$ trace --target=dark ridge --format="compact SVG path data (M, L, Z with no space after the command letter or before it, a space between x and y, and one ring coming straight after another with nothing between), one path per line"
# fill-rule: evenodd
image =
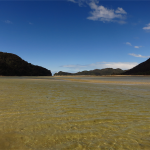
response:
M30 63L29 63L18 56L14 54L10 53L8 53L0 52L0 75L5 76L52 76L51 71L46 69L47 68L44 68L40 66L34 65Z
M100 69L102 70L98 69L87 71L87 70L80 72L75 73L71 73L59 71L59 72L54 74L54 76L70 75L95 75L99 76L100 75L117 75L123 73L124 71L118 68L116 69L110 68L106 68L104 69Z
M129 70L121 74L126 75L150 75L150 57L149 59L144 62L143 62Z

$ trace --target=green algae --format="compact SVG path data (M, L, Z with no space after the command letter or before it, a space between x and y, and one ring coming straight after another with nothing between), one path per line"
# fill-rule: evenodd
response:
M29 149L33 150L66 149L76 149L80 150L87 149L91 150L100 149L106 150L105 149L122 150L127 149L132 150L137 149L149 149L150 145L150 94L150 85L127 85L105 84L80 83L76 82L68 82L59 80L39 79L4 79L0 79L0 149L8 149L12 150L20 149L24 150Z

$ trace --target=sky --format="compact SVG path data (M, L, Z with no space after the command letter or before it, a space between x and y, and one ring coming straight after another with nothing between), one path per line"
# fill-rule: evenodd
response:
M72 72L72 73L85 70L101 69L106 68L120 68L124 70L132 68L142 62L147 60L150 56L150 0L115 0L117 1L109 0L47 0L43 1L39 0L0 0L0 51L15 54L30 63L44 67L50 70L53 74L59 71Z

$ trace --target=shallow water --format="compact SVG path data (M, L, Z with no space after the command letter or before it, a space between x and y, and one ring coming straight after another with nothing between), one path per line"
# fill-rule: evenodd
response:
M95 80L100 81L98 80L107 81L115 81L130 82L137 82L150 83L150 76L71 76L73 77L69 76L59 76L54 78L61 79L73 79L71 78L75 79L90 80Z
M68 149L83 150L133 150L142 150L140 149L149 150L150 148L150 85L136 85L100 84L73 82L69 81L70 82L63 81L58 78L50 77L51 78L43 77L36 77L14 78L6 77L4 78L0 78L0 149L5 150L6 149L10 150L14 149L25 150L64 150Z

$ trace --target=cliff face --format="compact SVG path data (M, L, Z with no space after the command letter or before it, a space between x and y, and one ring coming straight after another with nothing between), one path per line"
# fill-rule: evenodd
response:
M0 52L0 75L7 76L52 76L51 71L46 69L47 68L40 67L42 66L37 66L27 62L26 61L22 59L18 56L14 54L8 53Z
M144 62L143 62L131 69L123 73L123 75L150 75L150 57L149 59Z
M102 70L98 69L88 71L84 71L75 73L71 73L59 71L59 72L54 74L54 76L61 75L111 75L120 74L124 72L124 71L118 68L119 69L106 68L104 69L100 69Z

